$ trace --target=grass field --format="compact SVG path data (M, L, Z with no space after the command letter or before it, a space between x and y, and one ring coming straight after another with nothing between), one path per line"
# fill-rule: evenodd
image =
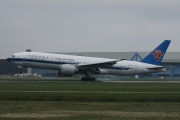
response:
M92 82L75 82L71 81L65 82L33 82L0 82L0 119L3 120L50 120L57 120L61 119L66 120L112 120L118 120L120 119L133 120L180 120L180 83L138 83L114 83Z
M138 102L180 102L180 83L114 83L92 82L1 82L0 87L0 99L3 100L40 100L67 101L92 101L101 102L120 101L125 102L123 101Z

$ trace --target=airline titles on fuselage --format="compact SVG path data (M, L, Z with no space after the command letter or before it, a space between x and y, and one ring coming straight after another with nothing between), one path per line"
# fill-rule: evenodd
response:
M53 61L61 62L65 63L78 64L87 64L87 62L77 62L73 59L70 59L57 57L53 58L55 57L42 56L36 55L28 55L28 59L36 60L40 60Z

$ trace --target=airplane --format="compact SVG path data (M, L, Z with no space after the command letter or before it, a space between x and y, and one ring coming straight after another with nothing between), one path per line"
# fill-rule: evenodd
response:
M95 77L92 76L95 75L101 74L112 75L126 76L144 74L159 72L163 72L168 70L168 67L163 66L159 66L162 60L171 41L172 40L165 40L157 47L144 58L140 61L131 61L124 59L117 59L101 58L95 57L77 56L73 55L57 54L48 53L36 52L22 52L13 54L9 57L7 58L7 62L8 61L22 67L39 68L43 69L47 69L58 70L58 75L68 75L72 76L76 74L84 74L85 76L81 78L83 82L84 81L95 81Z

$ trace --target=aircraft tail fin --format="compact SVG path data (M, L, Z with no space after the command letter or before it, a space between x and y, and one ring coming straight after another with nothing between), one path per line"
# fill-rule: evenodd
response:
M145 58L141 60L141 62L146 63L157 65L161 65L160 64L164 56L169 45L171 41L172 40L164 40L161 44L146 56Z

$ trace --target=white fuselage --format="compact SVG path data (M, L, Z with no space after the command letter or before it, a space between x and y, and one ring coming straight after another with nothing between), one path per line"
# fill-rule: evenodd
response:
M116 60L114 59L99 58L93 57L77 56L71 55L55 54L49 53L31 52L20 52L22 53L17 53L8 58L9 61L15 64L20 66L24 66L33 68L37 68L50 69L58 70L62 67L59 67L63 64L70 64L76 66L76 65L80 65L94 63L107 62L105 61ZM158 72L166 71L166 69L165 68L159 69L149 69L147 68L158 67L162 67L160 66L154 65L140 62L124 60L122 60L111 66L103 68L100 68L102 72L102 74L117 75L124 75L126 76L131 75L144 74Z

